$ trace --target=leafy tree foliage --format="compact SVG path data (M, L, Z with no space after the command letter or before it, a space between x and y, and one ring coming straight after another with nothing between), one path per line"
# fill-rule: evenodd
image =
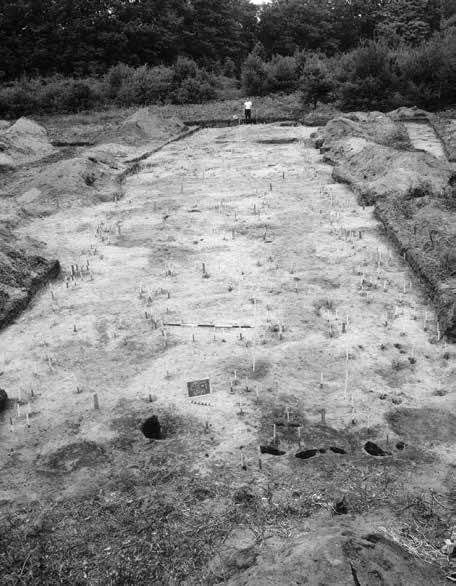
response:
M23 75L51 75L57 72L69 75L98 74L121 62L132 66L170 64L180 56L187 56L197 60L200 64L207 65L230 58L239 65L255 44L256 18L256 7L247 0L3 0L0 4L0 20L2 31L0 38L0 75L7 79L17 78Z
M316 55L312 55L308 59L303 69L301 80L302 97L304 104L311 102L316 109L318 102L327 103L332 99L332 93L335 88L335 81L332 73L331 73L326 60L320 56Z

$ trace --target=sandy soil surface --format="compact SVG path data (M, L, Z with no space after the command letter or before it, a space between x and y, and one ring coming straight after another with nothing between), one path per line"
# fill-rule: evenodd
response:
M393 504L407 507L406 495L436 494L448 507L449 481L455 460L456 424L447 414L454 408L454 346L436 342L436 317L407 266L384 239L370 207L360 208L348 187L331 182L331 168L308 142L312 129L301 127L260 126L235 129L208 129L171 145L144 161L140 173L128 179L123 199L82 209L62 210L48 218L34 219L22 232L46 242L48 254L60 258L64 276L41 293L16 323L0 333L0 384L14 401L0 418L0 502L5 510L33 502L46 503L81 496L98 489L97 478L111 460L127 471L164 444L147 444L138 430L137 419L156 411L193 421L179 446L196 478L210 478L217 472L232 489L247 484L267 502L306 497L323 513L322 525L335 513L332 504L345 495L350 508L344 523L399 536L404 519L393 511ZM196 399L187 397L186 382L207 377L211 379L212 395ZM370 455L362 448L369 439L388 453L384 458ZM259 468L259 447L273 444L284 452L281 457L263 454ZM313 520L300 521L300 531L320 531ZM318 452L309 459L295 458L296 454L313 448ZM278 544L263 542L263 554ZM96 392L100 409L93 409ZM422 583L432 583L425 572ZM230 325L251 326L235 330ZM59 468L58 477L48 470Z
M428 123L424 122L404 122L414 148L421 150L425 150L439 159L446 159L445 152L441 142L432 126Z

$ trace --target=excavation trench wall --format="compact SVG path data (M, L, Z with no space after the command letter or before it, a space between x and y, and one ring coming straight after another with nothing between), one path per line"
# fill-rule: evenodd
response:
M247 123L241 118L230 118L228 119L210 119L186 121L186 125L191 127L196 126L203 128L235 127ZM250 124L256 125L257 124L284 123L298 124L297 118L287 117L258 117L252 119Z
M140 163L154 154L160 151L170 144L184 139L198 132L202 128L192 125L189 129L155 148L146 152L135 158L133 158L127 161L128 168L121 173L117 178L118 183L122 185L128 177L137 174L142 168Z
M334 165L333 178L350 186L364 205L373 205L376 218L382 223L388 236L422 282L436 308L441 334L445 334L451 341L456 340L456 208L456 168L445 159L400 143L394 146L385 146L385 137L380 134L376 143L377 129L384 122L392 136L400 136L402 131L399 121L396 129L391 126L391 118L377 113L371 116L354 115L348 119L341 118L331 121L323 131L315 137L315 144L325 154L326 160Z
M48 260L40 256L32 255L19 251L15 251L9 258L10 263L0 263L0 329L1 329L12 323L19 314L26 309L32 298L39 289L49 281L57 277L60 271L60 265L58 260ZM2 270L6 270L9 274L3 279Z

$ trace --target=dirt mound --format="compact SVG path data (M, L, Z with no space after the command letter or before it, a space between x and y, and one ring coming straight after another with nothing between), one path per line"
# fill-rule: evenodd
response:
M155 113L149 108L141 108L128 118L119 126L117 130L112 130L101 136L101 142L112 142L136 146L151 142L163 142L183 132L186 128L185 124L176 117L164 117Z
M323 130L317 140L317 146L321 148L326 153L331 154L332 149L336 146L338 142L344 139L356 137L378 144L384 145L401 149L410 149L411 145L407 131L403 124L395 122L385 115L379 112L372 112L368 113L358 112L353 112L340 117L335 118L329 122Z
M425 111L414 106L415 107L401 107L395 110L388 113L388 115L392 120L399 121L405 120L409 121L418 120L425 120L429 118L429 113Z
M35 292L45 283L58 275L60 268L58 261L54 260L48 260L37 254L39 250L38 246L29 241L18 241L9 230L0 227L0 329L10 323L28 304Z
M105 449L100 445L92 441L84 441L68 444L48 454L41 459L40 466L52 470L66 472L72 472L85 467L92 467L102 463L106 462L108 458Z
M411 555L399 545L378 534L369 534L361 537L348 530L344 531L323 528L298 539L294 546L287 546L278 551L266 551L258 558L257 563L240 575L233 578L226 583L232 586L236 585L263 586L279 584L336 584L341 586L393 584L397 586L428 586L440 584L438 570Z
M315 110L313 110L303 116L300 120L304 125L309 126L314 126L316 127L323 126L329 122L332 119L340 115L340 112L336 110L333 106L322 105Z
M13 168L21 164L37 161L56 152L49 140L47 132L44 128L35 122L26 118L20 118L16 123L0 133L0 167Z
M11 181L8 187L9 195L14 197L18 205L31 215L44 215L49 214L60 208L66 208L81 205L91 205L104 201L112 201L114 197L120 196L121 192L119 177L125 171L126 166L116 162L113 157L106 154L100 156L78 157L60 161L44 166L37 170L23 172Z
M390 196L396 198L407 198L418 197L427 193L440 195L448 185L453 173L451 166L444 161L440 161L428 153L412 151L403 151L366 141L358 138L336 143L332 152L332 158L335 163L333 174L335 180L349 184L364 203L371 206L379 199Z

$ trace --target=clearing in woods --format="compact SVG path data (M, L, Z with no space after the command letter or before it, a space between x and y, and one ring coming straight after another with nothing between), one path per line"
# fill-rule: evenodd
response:
M226 129L208 129L168 146L142 163L141 171L128 179L124 199L34 220L22 230L46 243L49 255L60 259L67 277L47 287L13 325L1 332L1 384L17 404L4 415L0 431L0 493L4 506L78 498L103 490L108 476L134 474L155 451L164 463L174 450L196 480L210 484L216 475L234 490L247 485L265 507L305 499L322 527L334 513L333 505L345 495L354 524L400 532L401 520L394 512L395 503L407 508L406 494L421 495L430 489L444 494L449 465L453 464L456 428L443 419L443 410L453 406L451 348L439 340L434 314L408 268L384 238L370 208L361 209L348 187L331 182L331 169L309 142L311 128L267 125ZM148 444L139 431L139 420L154 413L168 422L170 433L163 441ZM210 377L212 394L190 400L186 382ZM372 457L362 448L369 439L391 455ZM260 455L259 446L276 446L284 455ZM300 518L301 530L315 522ZM119 488L110 483L111 496ZM94 392L100 407L94 410ZM236 330L228 325L251 326Z

